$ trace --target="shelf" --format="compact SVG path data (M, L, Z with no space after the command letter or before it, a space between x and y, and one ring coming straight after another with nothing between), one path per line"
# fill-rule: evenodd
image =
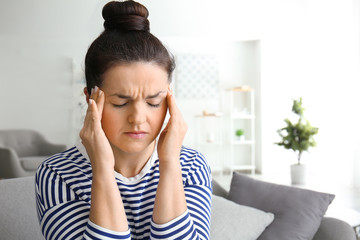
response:
M211 168L211 171L222 175L223 171L223 135L222 129L223 113L221 112L215 112L211 113L204 110L201 115L195 115L196 125L196 134L195 139L196 143L196 147L206 158Z
M231 135L229 138L230 146L228 165L231 171L238 170L250 170L253 175L256 169L255 164L255 118L256 120L255 111L255 94L253 89L248 86L241 86L229 89L229 95L228 110L230 110L229 115L229 124L228 131ZM242 129L245 134L243 137L239 138L231 134L236 132L238 129ZM245 147L248 151L243 151Z
M208 113L207 111L203 111L202 115L196 115L195 117L201 118L206 117L222 117L223 115L223 113L222 112Z
M227 89L229 91L235 91L246 92L250 92L254 90L249 86L245 86L247 85L243 86L240 86Z
M231 118L234 119L255 119L255 116L250 114L243 114L239 113L241 114L231 114Z
M220 142L200 142L197 144L202 145L222 145L222 143Z
M255 141L253 140L235 140L231 141L231 144L240 145L251 145L255 144Z

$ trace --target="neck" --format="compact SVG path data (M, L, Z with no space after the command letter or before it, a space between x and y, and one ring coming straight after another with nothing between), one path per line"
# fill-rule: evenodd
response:
M123 176L127 178L133 177L139 174L146 164L151 156L154 150L155 145L155 141L153 141L149 146L142 151L133 153L125 152L121 150L114 146L112 146L115 158L115 171L119 173Z

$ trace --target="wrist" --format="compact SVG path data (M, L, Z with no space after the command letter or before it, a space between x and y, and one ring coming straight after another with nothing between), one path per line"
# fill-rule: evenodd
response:
M160 160L159 167L160 174L164 175L165 174L172 176L177 175L175 174L180 174L181 176L181 166L179 162L177 161L171 161L161 162Z
M113 178L115 177L114 168L105 166L92 166L92 172L93 178L95 178L99 177L103 179L104 178Z

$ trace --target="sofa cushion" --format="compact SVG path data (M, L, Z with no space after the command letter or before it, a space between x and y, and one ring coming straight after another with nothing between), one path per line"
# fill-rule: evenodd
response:
M35 197L35 177L27 177L8 179L0 180L0 239L13 240L29 239L30 240L34 239L38 240L43 239L40 228L37 216Z
M210 235L212 240L234 239L236 235L236 239L247 240L253 240L257 239L267 226L273 221L274 217L273 213L267 213L263 211L253 208L237 204L222 197L217 196L213 194L212 201L212 208L211 229Z
M335 196L331 194L317 192L309 190L303 189L260 181L238 173L234 172L231 184L228 198L236 203L260 209L266 212L272 212L275 216L273 223L265 230L259 238L259 240L284 240L295 239L304 240L312 239L319 227L322 219L329 205Z

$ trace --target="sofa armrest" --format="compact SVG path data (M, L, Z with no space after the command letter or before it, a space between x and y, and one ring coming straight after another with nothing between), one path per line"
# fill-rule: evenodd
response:
M357 240L356 235L354 229L347 223L339 219L327 217L324 217L318 230L313 239L314 240Z
M21 166L18 155L17 154L12 148L0 147L0 179L3 178L10 178L14 176L23 175L24 175L24 172Z

